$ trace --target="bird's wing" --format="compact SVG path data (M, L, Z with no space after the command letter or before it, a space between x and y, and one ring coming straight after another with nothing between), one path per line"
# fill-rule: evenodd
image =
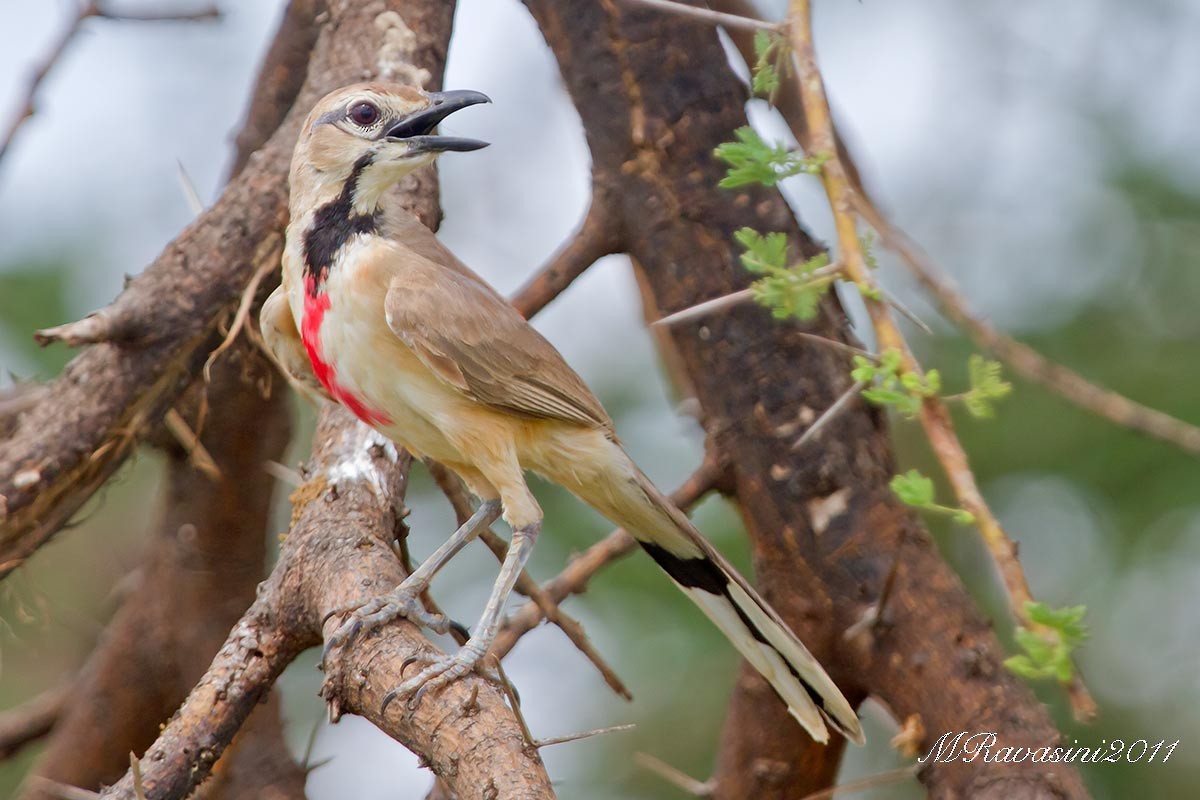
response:
M314 400L327 400L331 399L314 374L309 357L302 344L284 289L281 285L272 293L264 304L260 313L260 329L263 340L272 359L293 385Z
M591 391L565 361L559 352L523 319L517 311L474 274L444 267L413 251L402 248L398 255L404 266L391 281L385 300L386 319L391 330L443 381L479 403L517 415L538 419L555 419L611 430L612 422Z

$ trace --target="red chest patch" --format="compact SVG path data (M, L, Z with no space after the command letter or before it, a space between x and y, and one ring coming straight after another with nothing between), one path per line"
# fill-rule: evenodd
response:
M301 330L301 339L310 360L315 376L330 395L366 424L374 426L390 424L391 418L383 412L370 406L364 401L338 382L335 367L323 358L320 333L325 314L330 308L330 297L326 292L318 290L312 275L305 275L305 292Z

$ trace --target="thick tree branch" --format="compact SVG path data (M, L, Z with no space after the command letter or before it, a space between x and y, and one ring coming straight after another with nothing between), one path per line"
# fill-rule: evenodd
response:
M620 244L620 232L617 219L612 213L612 201L608 187L608 178L594 172L592 200L584 220L580 227L537 273L517 293L510 301L526 318L530 318L553 300L600 258L618 251Z
M392 588L405 577L396 551L398 534L402 536L408 456L332 405L322 412L308 479L294 494L293 524L276 567L196 688L141 761L146 800L181 797L205 778L244 720L280 673L302 650L317 644L340 623L330 612ZM392 703L385 717L380 711L385 694L400 682L409 658L437 653L416 625L400 621L354 639L334 654L323 691L334 719L347 712L362 715L415 752L463 800L554 797L540 758L526 747L521 730L500 692L481 677L469 676L424 699L415 709ZM133 779L129 773L101 796L135 800Z
M63 685L46 691L16 707L0 712L0 760L6 759L14 755L26 746L46 736L57 722L70 695L72 686Z
M119 341L104 341L79 354L50 386L47 400L21 415L13 435L0 446L0 577L15 569L62 526L123 461L146 426L156 422L188 383L220 339L217 323L234 307L252 276L267 261L277 261L287 215L286 174L299 123L313 103L330 90L373 74L398 74L406 65L395 61L394 43L417 31L412 57L420 64L437 65L444 61L445 43L422 35L422 21L445 10L395 3L367 3L346 8L344 3L330 10L332 20L354 19L353 35L346 35L347 26L326 25L312 55L308 77L297 102L282 125L210 209L199 217L102 314L105 322L90 326L86 338L105 340L119 332ZM427 200L412 208L428 225L437 222L437 205ZM432 171L407 180L408 189L432 181Z
M128 768L130 751L142 752L156 737L159 725L177 708L247 606L264 571L265 543L273 481L261 468L264 461L281 457L290 429L284 396L265 399L243 373L269 368L263 359L244 346L216 369L213 384L190 391L190 407L181 406L181 415L193 429L197 427L201 392L207 389L207 402L219 409L202 428L201 440L222 474L216 482L192 467L187 452L168 437L160 437L169 453L160 517L135 582L76 682L33 773L58 783L92 789L117 779ZM269 772L302 788L303 782L285 747L249 741L237 752L262 764L278 764ZM22 798L50 798L42 784L30 783Z
M753 545L760 588L853 699L874 693L900 718L919 712L928 731L990 729L1012 744L1050 744L1058 737L1044 709L1001 664L1004 652L913 514L899 504L886 485L894 471L883 417L863 403L853 403L826 424L826 432L797 453L791 449L798 435L851 385L848 356L802 335L846 341L846 318L832 299L812 327L775 323L763 309L743 304L704 319L669 327L670 344L703 411L705 426L734 466L736 493ZM745 123L745 91L730 71L714 31L657 12L608 0L602 2L526 0L557 57L587 131L595 168L615 173L626 245L638 269L652 317L737 291L750 283L731 250L732 235L739 227L788 232L800 257L815 256L820 248L801 234L780 194L759 189L720 193L714 188L723 174L711 151ZM839 753L812 745L769 691L749 692L760 679L744 675L735 692L717 771L717 797L795 798L829 786ZM933 796L1087 796L1076 772L1067 765L937 765L920 776ZM886 625L869 642L844 636L879 593L895 563Z

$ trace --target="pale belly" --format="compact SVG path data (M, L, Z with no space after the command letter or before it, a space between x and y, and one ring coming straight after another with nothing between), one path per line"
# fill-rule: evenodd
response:
M455 410L466 400L432 374L383 322L382 294L375 297L337 291L336 285L324 293L302 299L301 337L317 377L329 394L364 422L419 457L453 462L465 459L442 431L458 417Z

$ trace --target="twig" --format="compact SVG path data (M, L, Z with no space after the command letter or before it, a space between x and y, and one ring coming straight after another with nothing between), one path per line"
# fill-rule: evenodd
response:
M503 669L501 659L497 657L494 661L494 667L499 678L502 689L508 701L509 707L516 719L522 732L525 743L536 751L538 742L533 735L521 708L520 698L514 686ZM475 702L474 694L471 702Z
M616 252L620 245L619 230L601 177L593 175L593 198L583 222L567 242L551 258L510 300L523 316L530 318L554 299L599 259Z
M869 776L825 789L804 796L801 800L827 800L838 795L860 792L872 788L900 781L906 778L913 777L917 774L917 767L913 765Z
M219 11L214 5L192 12L117 13L102 8L98 0L89 0L79 5L74 15L55 40L42 60L34 69L21 102L0 144L0 161L2 161L17 133L24 123L36 113L37 94L43 81L61 58L81 29L85 20L95 17L113 20L140 21L198 21L219 18Z
M821 168L821 177L834 215L842 261L849 278L860 285L875 287L874 278L867 269L856 227L850 180L840 158L822 78L817 66L812 36L810 0L790 0L788 28L797 68L799 92L809 130L810 154L819 153L827 157ZM966 453L954 430L948 411L936 396L923 399L920 417L927 436L962 506L974 516L985 543L1002 577L1009 599L1010 610L1019 624L1044 636L1054 637L1057 633L1031 620L1025 608L1033 598L1014 546L981 495ZM864 297L881 351L895 349L901 354L904 370L921 375L921 369L884 303ZM1095 704L1076 674L1067 690L1077 717L1087 718L1095 714Z
M569 564L554 578L544 584L542 588L557 604L573 594L582 593L594 575L611 563L633 551L637 546L635 540L623 529L616 529L598 543L591 546ZM686 511L718 484L725 471L724 464L710 454L701 465L670 497L673 503ZM507 655L523 635L537 627L545 617L537 603L530 602L509 616L496 639L491 652L501 657Z
M212 351L205 363L203 373L206 383L211 379L211 368L219 356L235 342L238 335L247 322L261 282L278 268L283 246L283 237L276 233L272 233L259 244L254 259L258 266L242 293L234 318L225 337L219 346Z
M871 351L858 347L824 336L803 331L793 331L795 335L828 347L839 350L850 355L857 355L878 362L878 356Z
M713 797L716 788L712 780L706 781L700 781L690 776L673 766L655 757L643 752L636 752L633 757L636 764L653 772L674 786L695 797L706 798Z
M55 781L36 775L32 775L27 779L31 784L38 787L47 794L59 800L94 800L102 796L95 792Z
M49 733L58 719L70 695L72 684L65 684L58 687L45 691L19 706L0 713L0 762L18 753L23 747L36 741Z
M561 629L566 636L598 670L608 686L617 694L627 700L632 700L632 694L614 670L595 649L581 623L560 610L556 602L524 569L519 576L515 587L520 593L533 601L547 620ZM463 524L471 515L472 511L461 481L444 466L435 462L430 464L431 474L454 510L459 524ZM479 536L502 564L508 552L508 544L488 527Z
M737 29L774 31L779 30L780 25L749 17L725 13L669 0L625 0L625 2L642 5L703 23Z
M898 254L924 289L933 297L939 308L949 319L965 331L978 346L990 352L1027 379L1043 386L1072 403L1119 426L1133 430L1176 446L1189 453L1200 455L1200 427L1140 403L1088 380L1073 370L1051 360L1032 348L995 329L988 321L972 312L966 300L957 290L950 279L942 274L915 242L889 222L865 194L857 190L853 197L854 207L878 233L882 244Z
M163 419L164 425L186 452L192 465L209 479L215 482L220 481L222 476L220 469L199 438L179 412L174 407L166 412Z
M806 442L812 440L821 429L848 407L850 403L866 385L862 380L853 384L836 399L803 433L792 446L792 450L800 450Z

